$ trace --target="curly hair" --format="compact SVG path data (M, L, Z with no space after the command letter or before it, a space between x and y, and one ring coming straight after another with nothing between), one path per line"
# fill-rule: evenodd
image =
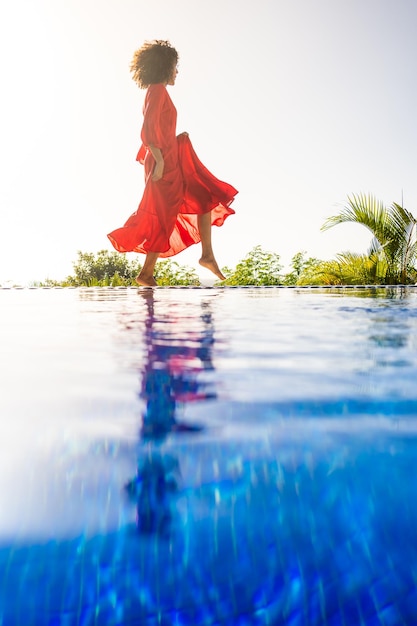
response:
M169 41L159 40L152 40L144 43L141 48L135 51L130 67L133 79L141 89L147 88L150 84L164 83L168 81L178 61L179 56L174 47L172 47Z

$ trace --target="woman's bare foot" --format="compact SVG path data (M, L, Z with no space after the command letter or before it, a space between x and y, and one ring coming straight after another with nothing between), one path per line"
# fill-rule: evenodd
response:
M155 287L158 285L157 284L153 276L154 275L148 275L144 274L141 272L135 279L139 286L148 287Z
M226 280L226 277L224 276L219 268L217 263L214 257L200 257L202 258L198 261L201 266L206 268L213 272L221 281Z

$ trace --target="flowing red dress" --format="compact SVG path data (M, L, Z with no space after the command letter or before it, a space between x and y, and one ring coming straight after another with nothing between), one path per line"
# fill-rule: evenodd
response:
M107 235L116 250L123 253L133 251L142 253L159 252L161 257L173 256L193 244L200 242L197 221L197 215L211 212L212 225L221 226L227 217L236 212L229 207L238 192L235 188L213 176L199 160L187 135L176 136L176 126L177 112L164 84L154 84L149 87L146 94L143 111L144 117L141 135L142 144L136 159L144 164L145 176L145 189L137 211L131 215L124 225ZM164 171L162 179L156 182L152 181L152 177L155 161L148 147L153 146L161 150L164 160Z

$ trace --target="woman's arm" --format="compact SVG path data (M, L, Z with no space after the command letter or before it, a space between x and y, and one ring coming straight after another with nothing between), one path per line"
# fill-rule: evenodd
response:
M149 149L153 156L155 160L155 164L154 169L152 175L152 181L156 182L163 177L164 167L164 161L161 150L155 146L149 145Z

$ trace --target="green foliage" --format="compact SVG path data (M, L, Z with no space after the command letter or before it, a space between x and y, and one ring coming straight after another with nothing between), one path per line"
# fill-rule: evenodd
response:
M49 287L108 286L114 287L125 286L138 286L135 279L143 266L136 260L130 260L123 254L102 250L97 253L84 253L79 250L77 260L73 263L74 275L69 276L63 281L59 281L48 279L36 285ZM158 285L164 286L189 285L199 285L199 278L194 270L185 266L180 266L177 262L167 259L157 263L155 270L155 275Z
M176 261L169 259L158 262L155 268L155 277L156 281L159 286L176 286L199 285L200 281L194 269L184 266L180 266Z
M261 246L257 245L251 250L244 259L239 262L234 271L230 271L230 269L226 267L222 270L227 279L219 284L232 286L243 285L277 285L282 284L282 278L280 274L282 267L280 263L280 258L278 254L262 250Z
M317 277L316 274L316 269L323 262L313 257L305 258L305 251L301 251L294 255L291 262L292 271L284 276L283 283L286 285L297 285L316 284Z
M333 285L359 285L382 284L381 273L384 274L384 265L378 260L365 254L363 255L349 252L338 254L334 260L318 262L311 270L310 274L304 274L298 284Z
M327 219L321 230L326 230L338 224L349 222L361 224L371 232L373 237L367 257L369 264L362 259L362 272L365 266L369 266L367 271L375 278L368 283L377 282L388 284L404 284L415 281L415 266L417 255L416 219L408 210L394 202L390 207L386 207L372 196L360 194L348 197L348 203L339 214ZM351 267L358 266L358 259L352 260Z
M63 283L59 281L52 279L48 278L43 281L33 281L32 286L35 287L59 287L63 286Z
M106 250L102 250L95 254L90 252L86 253L79 251L77 260L73 264L74 272L74 276L68 276L64 284L67 286L127 286L135 283L134 279L139 272L142 266L138 261L132 261L127 258L125 254L121 254L115 251L111 252Z

